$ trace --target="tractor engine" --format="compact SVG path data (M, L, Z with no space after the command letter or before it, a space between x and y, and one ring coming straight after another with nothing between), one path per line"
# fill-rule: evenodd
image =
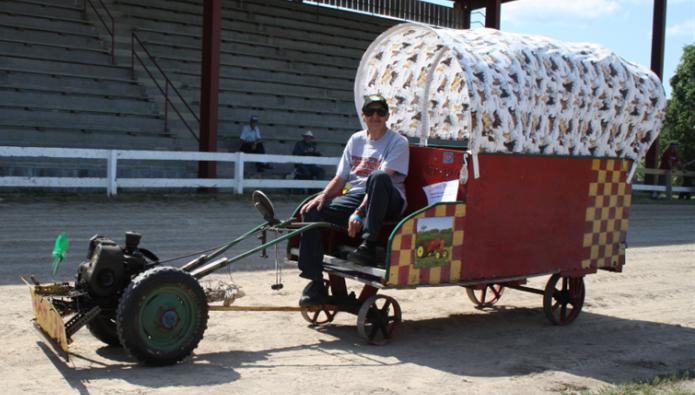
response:
M156 265L158 260L152 252L138 247L142 235L134 232L126 232L125 239L125 247L121 247L115 242L101 235L95 235L90 239L87 257L88 261L82 262L78 268L76 284L76 289L87 293L96 304L105 307L113 307L117 305L120 295L133 277L147 269Z

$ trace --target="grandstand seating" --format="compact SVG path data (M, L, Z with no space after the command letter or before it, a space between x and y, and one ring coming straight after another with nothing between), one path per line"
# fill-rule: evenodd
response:
M116 64L106 49L110 43L91 11L84 16L74 0L7 0L0 11L0 97L0 145L17 145L149 149L197 149L197 143L182 124L169 117L169 130L164 130L163 99L153 83L142 71L131 74L131 31L135 31L194 111L199 111L200 87L202 0L105 0L116 21ZM221 41L218 146L220 151L237 151L239 130L252 114L259 115L267 152L287 155L303 131L312 129L325 155L338 155L348 136L360 126L353 102L353 79L362 53L375 37L394 23L390 20L279 0L227 0L223 4ZM186 115L188 122L196 123L191 115Z

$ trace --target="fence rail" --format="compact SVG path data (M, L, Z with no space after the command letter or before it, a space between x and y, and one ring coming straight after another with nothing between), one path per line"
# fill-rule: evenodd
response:
M667 198L671 200L674 192L686 192L695 193L695 171L664 170L658 169L643 169L643 173L646 175L656 175L663 180L663 184L661 181L658 185L644 184L633 184L632 190L658 192L665 192ZM674 186L673 183L674 177L680 177L685 181L687 178L688 182L683 186Z
M278 155L236 153L121 150L63 148L20 147L0 146L0 157L20 157L74 159L100 159L105 161L106 177L0 177L0 187L36 187L59 188L105 188L108 196L115 196L119 188L231 188L237 193L243 193L245 188L322 188L327 184L327 180L248 179L244 179L244 167L247 162L280 163L296 163L337 166L339 157L313 157ZM234 179L173 178L117 178L118 163L124 160L195 161L234 162Z
M303 4L324 6L376 15L386 16L403 20L421 22L438 26L456 28L465 28L464 16L461 10L420 0L304 0Z

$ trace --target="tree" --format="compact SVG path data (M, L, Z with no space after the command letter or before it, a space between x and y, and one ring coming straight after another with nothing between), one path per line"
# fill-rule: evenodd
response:
M670 82L672 89L672 98L669 100L666 111L666 117L662 137L666 139L661 141L678 141L680 144L680 155L683 162L695 159L695 43L685 46L681 62L677 68L675 75L671 78ZM668 145L661 143L662 147Z

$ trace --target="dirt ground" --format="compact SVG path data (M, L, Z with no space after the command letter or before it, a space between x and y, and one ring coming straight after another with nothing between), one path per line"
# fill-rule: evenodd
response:
M87 247L87 239L94 233L106 234L121 243L126 229L144 232L143 245L167 259L223 243L261 221L248 201L164 199L139 202L125 200L64 202L42 200L0 201L0 252L0 297L3 301L0 371L4 393L61 394L187 394L282 393L397 394L408 393L455 394L523 393L532 394L590 390L688 369L695 372L695 205L636 205L632 208L626 270L620 274L601 272L586 277L586 304L580 317L569 327L554 327L543 317L541 296L507 289L497 308L481 311L474 309L463 288L455 286L383 291L400 301L404 321L389 346L366 346L357 334L354 315L339 314L334 323L318 329L310 328L298 313L211 312L208 330L192 357L173 367L151 368L136 365L122 349L105 347L84 329L74 336L69 363L55 355L33 329L29 293L18 276L32 273L50 282L49 261L56 234L66 230L72 243L71 253L56 280L70 280ZM269 289L275 278L272 259L250 258L233 271L216 274L212 280L232 281L241 286L247 295L236 303L247 305L295 305L305 281L298 280L296 268L284 264L284 289L278 292ZM276 204L282 216L288 215L297 202L288 199ZM545 277L530 280L530 286L544 287ZM252 242L230 252L229 257L249 246Z

